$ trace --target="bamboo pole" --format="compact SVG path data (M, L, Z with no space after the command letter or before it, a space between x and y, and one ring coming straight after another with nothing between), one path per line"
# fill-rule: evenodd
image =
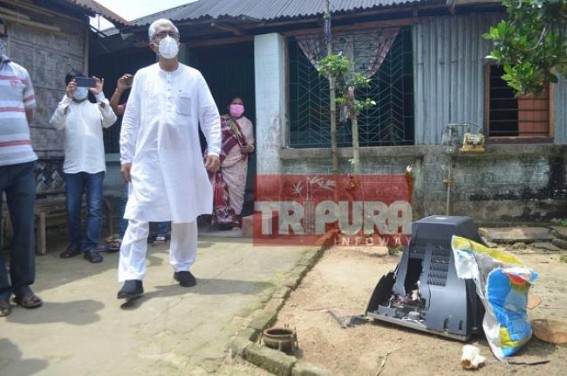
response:
M337 137L336 110L336 102L335 79L331 74L329 77L330 101L330 128L331 148L332 170L334 176L337 176L339 172L338 158ZM327 48L327 55L332 55L331 18L329 0L325 0L324 21L325 19L325 32Z
M17 23L22 24L49 31L55 32L59 32L61 31L59 27L47 25L35 21L20 19L20 18L5 14L2 14L2 17L6 20L13 21Z
M18 11L13 11L15 10L10 9L0 6L0 13L7 15L10 15L15 16L21 19L28 20L30 20L30 17Z

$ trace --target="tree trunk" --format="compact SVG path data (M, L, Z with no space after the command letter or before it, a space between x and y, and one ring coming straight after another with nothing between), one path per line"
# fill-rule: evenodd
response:
M336 110L336 103L335 80L333 77L329 77L330 93L330 127L331 149L332 169L333 175L338 175L339 171L338 155L337 138Z
M361 170L360 167L360 162L359 149L360 151L359 142L359 138L358 121L357 114L351 114L352 136L353 158L353 171L356 176L360 175Z

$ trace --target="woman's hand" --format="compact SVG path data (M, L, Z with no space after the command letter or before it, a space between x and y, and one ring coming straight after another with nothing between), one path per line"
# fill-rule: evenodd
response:
M248 144L241 147L242 152L247 153L251 153L255 150L254 145L250 144Z
M117 84L117 89L121 91L124 91L131 88L132 85L133 75L126 73L118 79Z

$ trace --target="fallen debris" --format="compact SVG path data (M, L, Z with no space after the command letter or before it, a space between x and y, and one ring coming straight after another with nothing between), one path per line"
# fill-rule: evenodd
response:
M327 311L339 324L343 329L348 327L352 326L350 320L351 322L351 316L341 317L334 311L332 310L327 310Z
M508 363L510 364L517 365L535 365L548 363L550 360L544 357L532 355L526 355L524 356L515 356L508 359Z
M477 369L483 366L486 360L486 358L480 355L480 350L477 346L471 345L464 345L461 360L461 364L464 369L471 370Z
M326 311L339 323L339 324L343 329L351 327L359 323L364 323L369 322L367 318L361 315L352 315L341 317L334 311L330 309Z
M383 370L385 366L387 359L388 356L392 353L396 351L397 351L397 348L386 353L385 355L381 356L383 358L381 363L375 374L375 376L379 376Z
M552 343L559 344L567 343L567 323L555 320L541 319L531 320L532 329L535 336L539 339L543 341Z
M537 295L529 293L531 294L528 295L527 308L531 310L535 308L540 304L542 303L542 298Z

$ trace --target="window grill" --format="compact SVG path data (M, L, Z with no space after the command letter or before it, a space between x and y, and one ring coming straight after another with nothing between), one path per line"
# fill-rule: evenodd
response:
M550 114L551 102L549 84L544 91L536 95L523 95L517 96L514 90L508 86L506 82L501 78L504 73L503 67L492 65L486 67L488 71L488 107L489 137L550 137Z
M370 87L359 91L357 98L370 98L376 101L377 105L363 111L359 115L359 132L360 146L377 146L410 145L414 144L414 128L412 46L410 28L402 28L378 72L371 79ZM289 41L289 79L290 146L298 148L319 147L330 147L330 126L329 89L327 80L319 76L317 71L302 52L294 38ZM350 123L337 123L337 143L339 147L352 146L351 127Z

